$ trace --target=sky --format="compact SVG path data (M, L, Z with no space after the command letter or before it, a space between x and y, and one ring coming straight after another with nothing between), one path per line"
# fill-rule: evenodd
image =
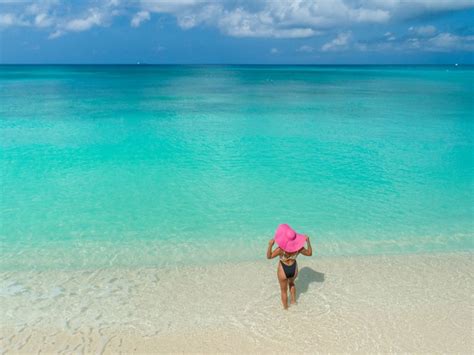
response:
M474 64L474 0L221 0L143 0L40 0L34 1L0 0L0 64L134 64L138 63L159 64L455 64Z

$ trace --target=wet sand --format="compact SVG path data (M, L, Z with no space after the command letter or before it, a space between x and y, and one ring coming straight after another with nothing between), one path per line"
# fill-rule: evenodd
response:
M298 261L300 272L297 282L298 303L285 312L281 306L276 271L277 260L194 267L159 269L115 269L62 271L0 272L0 298L2 311L0 350L7 353L41 353L195 352L401 352L474 353L473 322L473 253L451 253L446 254L309 258L300 257Z

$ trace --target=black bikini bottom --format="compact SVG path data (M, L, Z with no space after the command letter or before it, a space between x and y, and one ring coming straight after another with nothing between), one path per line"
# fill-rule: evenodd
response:
M280 262L281 264L287 279L294 277L296 272L296 261L291 265L287 265L281 261Z

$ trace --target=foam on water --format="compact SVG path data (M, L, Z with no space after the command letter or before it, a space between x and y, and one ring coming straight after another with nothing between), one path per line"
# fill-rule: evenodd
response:
M445 67L191 67L63 66L55 67L1 66L0 71L0 197L2 257L0 263L2 270L53 268L88 268L114 266L153 266L188 263L256 260L279 223L285 222L314 238L319 255L472 250L473 216L473 68L463 66L447 72Z

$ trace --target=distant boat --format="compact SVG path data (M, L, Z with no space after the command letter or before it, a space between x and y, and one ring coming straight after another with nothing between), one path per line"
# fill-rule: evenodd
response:
M458 66L460 64L456 63L455 62L455 66Z

